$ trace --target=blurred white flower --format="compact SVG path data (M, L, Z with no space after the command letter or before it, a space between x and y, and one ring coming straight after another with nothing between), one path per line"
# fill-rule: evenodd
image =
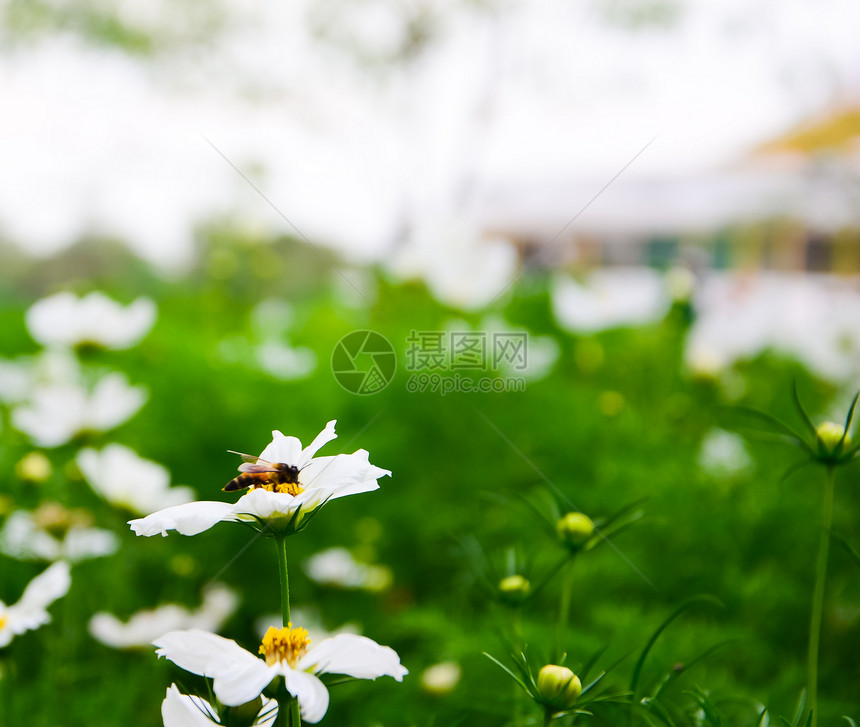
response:
M222 724L216 711L209 702L199 697L181 694L174 683L167 690L166 696L162 704L162 717L164 727L209 727ZM251 727L270 727L275 724L278 713L277 700L263 697L261 708L251 724Z
M671 306L671 299L662 276L657 271L645 268L616 268L594 271L589 275L586 283L582 284L565 275L557 275L553 281L552 304L555 317L562 327L573 332L593 332L617 327L643 325L660 320L667 314Z
M705 369L707 373L723 369L740 360L751 359L770 349L800 361L812 372L825 379L838 382L854 381L860 372L860 298L852 284L827 276L776 274L760 274L754 277L712 273L696 298L697 317L686 341L685 357L688 367L695 372Z
M204 592L202 605L195 611L176 604L165 604L153 609L139 611L132 615L125 624L112 614L105 612L99 612L93 615L89 622L89 632L96 640L107 646L120 649L147 647L156 639L171 631L196 628L208 631L218 631L235 610L238 604L237 593L223 584L215 584Z
M342 547L334 547L315 554L306 561L304 568L309 577L318 584L351 589L363 589L373 591L380 591L390 586L393 579L392 571L386 566L361 563L355 560L350 551Z
M255 350L258 363L263 370L276 378L288 381L307 377L315 370L317 362L315 353L307 347L292 347L282 341L274 340L268 340L257 346Z
M39 560L48 561L67 560L71 562L112 555L118 548L118 538L113 532L88 526L91 518L84 512L66 509L55 503L45 503L33 512L21 510L11 513L0 531L0 551L11 557L21 560Z
M235 503L200 501L175 506L129 522L133 532L142 536L166 535L169 529L184 535L194 535L209 529L219 522L251 522L274 535L287 535L297 532L306 526L310 519L328 500L378 489L378 479L391 473L369 463L367 450L359 450L354 453L315 458L314 454L325 444L335 438L335 421L331 421L309 446L303 449L297 438L273 431L273 441L262 451L257 464L246 463L240 466L242 486L253 488ZM282 465L276 470L269 467L269 463ZM268 479L256 475L272 474Z
M48 346L55 345L74 346L87 344L112 349L126 349L134 345L151 329L156 317L156 305L148 298L139 298L127 307L122 306L97 290L81 298L67 292L57 294L38 301L27 311L26 322L31 335L38 343Z
M420 676L420 684L423 690L428 693L435 696L442 696L447 694L455 688L461 679L462 674L462 670L459 664L452 661L447 661L432 665L423 670Z
M63 561L52 565L29 583L19 601L8 607L0 600L0 648L7 646L15 636L37 628L51 620L47 610L49 605L67 593L71 582L69 565Z
M471 310L488 305L506 289L516 275L517 253L508 239L500 235L486 232L480 223L454 214L417 214L404 245L389 264L394 274L403 279L418 278L424 279L434 296L443 303L464 310Z
M74 383L37 385L28 401L15 408L12 413L12 422L15 427L29 436L35 444L45 447L55 447L63 445L79 434L92 431L101 432L115 428L135 414L145 403L147 396L146 390L140 386L131 386L124 374L110 373L101 378L90 392L82 386Z
M83 474L93 489L106 500L113 505L127 509L136 514L147 515L159 509L188 502L194 499L194 491L188 487L170 487L170 476L167 469L155 462L140 457L132 450L120 444L111 444L98 451L89 447L78 452L76 460Z
M706 472L717 477L726 478L734 476L750 469L753 465L753 461L741 436L715 427L707 433L702 442L698 457L698 464Z
M27 398L32 386L32 374L31 367L22 361L0 359L0 402L11 403L17 403Z
M219 701L228 706L238 706L254 699L279 675L284 677L286 690L298 699L302 720L317 724L326 713L329 701L328 690L317 675L323 673L344 674L355 678L372 679L382 676L390 676L400 682L407 673L395 651L362 636L343 634L325 640L311 649L306 630L289 626L282 629L271 628L263 638L260 652L266 659L261 659L242 648L234 641L200 630L174 631L154 641L158 656L163 656L187 671L213 679L213 690Z
M499 316L488 316L481 322L481 328L489 334L488 353L499 365L499 374L509 377L520 377L529 381L538 381L550 374L558 359L560 352L559 343L551 336L537 336L522 327L514 327ZM519 340L516 335L524 337Z

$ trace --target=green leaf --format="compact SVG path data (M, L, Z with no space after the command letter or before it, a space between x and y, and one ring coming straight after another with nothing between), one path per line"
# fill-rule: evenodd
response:
M631 679L630 690L634 696L634 702L636 700L638 685L642 669L649 652L654 645L661 634L673 621L694 605L701 603L710 603L723 607L723 605L719 600L712 596L706 595L700 595L691 598L682 603L669 617L665 619L652 635L642 652L634 667Z

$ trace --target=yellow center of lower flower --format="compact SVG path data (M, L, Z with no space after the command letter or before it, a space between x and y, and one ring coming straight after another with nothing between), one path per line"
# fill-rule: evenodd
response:
M268 483L257 486L268 491L281 493L296 496L304 491L304 490L299 483Z
M306 652L311 642L307 630L301 627L293 628L292 623L288 623L286 628L279 629L273 626L269 628L263 638L259 653L265 657L266 663L270 666L284 661L292 668L296 668L297 662Z
M8 620L8 616L2 615L0 617L0 631L2 631L4 627L5 627Z

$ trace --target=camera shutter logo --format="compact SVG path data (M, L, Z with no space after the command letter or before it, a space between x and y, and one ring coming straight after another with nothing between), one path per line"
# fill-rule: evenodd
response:
M346 390L353 394L366 395L377 393L385 388L393 379L396 367L396 356L393 346L384 336L372 330L361 330L347 334L336 344L332 354L332 372L337 382Z

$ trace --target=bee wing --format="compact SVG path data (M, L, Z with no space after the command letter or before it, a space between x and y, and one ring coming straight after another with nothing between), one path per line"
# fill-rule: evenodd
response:
M241 472L273 472L278 471L274 464L262 459L257 456L230 450L228 452L239 455L243 458L244 462L238 469Z
M239 466L238 471L245 473L265 473L276 472L279 470L269 463L262 462L257 464L245 463Z

